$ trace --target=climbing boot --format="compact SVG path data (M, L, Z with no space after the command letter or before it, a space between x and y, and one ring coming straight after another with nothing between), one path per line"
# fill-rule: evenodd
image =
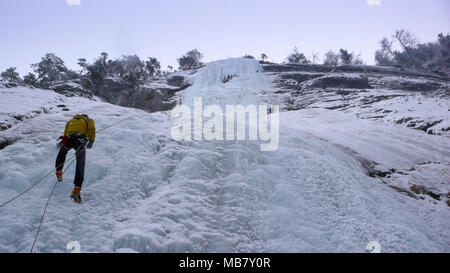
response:
M56 171L56 174L58 181L62 182L60 181L62 181L62 177L63 173L62 171Z
M73 191L72 190L71 198L75 201L73 202L80 203L81 203L81 197L80 193L81 189L80 187L75 187Z

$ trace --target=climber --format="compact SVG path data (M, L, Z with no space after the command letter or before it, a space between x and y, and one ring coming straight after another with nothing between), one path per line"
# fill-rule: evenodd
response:
M75 187L71 194L71 198L77 203L81 203L81 197L80 192L84 178L84 174L86 155L86 148L91 149L95 140L95 136L96 132L94 120L90 119L87 115L75 115L72 119L67 122L64 132L64 135L60 137L61 140L58 145L59 147L59 152L57 156L55 165L56 167L56 175L58 180L62 181L64 163L66 158L67 152L73 148L77 156L76 159L76 170L74 182Z

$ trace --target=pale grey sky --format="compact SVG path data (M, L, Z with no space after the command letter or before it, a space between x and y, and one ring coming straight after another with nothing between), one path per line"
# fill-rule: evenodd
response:
M450 1L446 0L151 0L0 0L0 71L15 65L21 74L31 71L29 64L38 62L45 53L53 52L63 59L70 68L79 69L76 64L78 58L85 57L90 63L105 50L112 58L127 54L137 54L143 59L152 56L159 58L164 68L168 65L177 66L176 59L187 51L196 48L203 52L207 61L250 54L259 57L261 53L266 53L271 61L282 62L295 45L310 58L312 52L318 52L321 59L327 50L345 48L360 54L368 64L373 64L374 51L379 47L378 41L400 28L407 28L424 42L436 40L437 34L450 32Z

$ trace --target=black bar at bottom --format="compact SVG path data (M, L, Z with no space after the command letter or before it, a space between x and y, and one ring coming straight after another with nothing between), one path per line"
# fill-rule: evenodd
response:
M345 272L353 270L360 272L378 270L383 273L387 267L391 268L397 264L406 273L408 269L417 270L421 267L429 271L434 265L447 264L449 254L388 254L384 253L378 254L324 254L262 253L258 254L252 253L225 253L203 254L189 253L179 254L0 254L0 261L5 269L9 263L17 270L31 266L43 266L47 267L55 262L61 262L71 268L87 269L91 272L97 268L103 272L107 269L111 269L115 272L120 269L120 272L129 273L139 270L139 272L248 272L319 272L330 269L334 272L341 270Z

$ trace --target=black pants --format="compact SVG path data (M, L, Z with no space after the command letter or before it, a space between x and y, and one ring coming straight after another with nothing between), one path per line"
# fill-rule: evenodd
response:
M61 145L59 152L57 156L55 166L57 171L62 171L64 166L64 161L65 163L67 153L73 148L76 152L77 156L76 163L76 170L74 182L75 186L81 187L84 179L84 175L86 158L86 153L85 148L86 142L85 138L73 136L68 136L67 143Z

